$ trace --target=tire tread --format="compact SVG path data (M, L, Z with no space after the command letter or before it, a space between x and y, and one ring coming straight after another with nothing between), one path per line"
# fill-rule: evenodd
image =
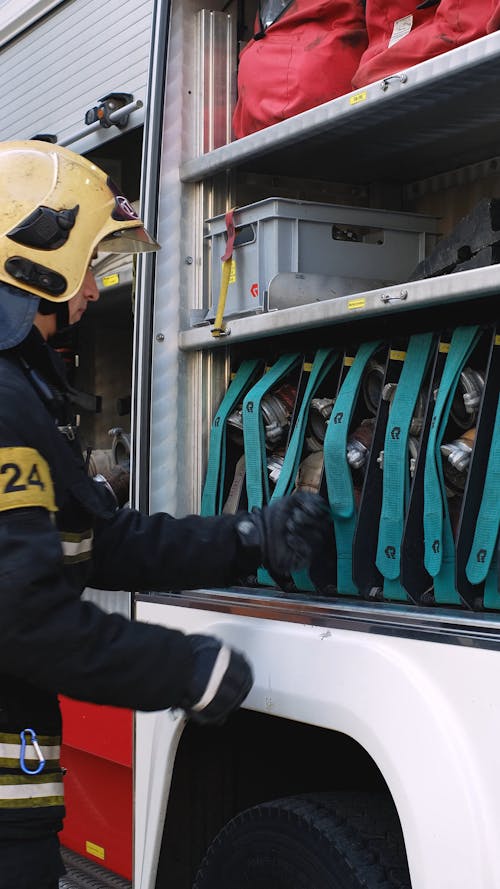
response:
M233 835L248 825L265 818L274 810L279 820L284 819L301 827L341 855L351 873L351 889L411 889L411 884L401 829L395 807L386 793L343 792L333 793L317 793L279 799L257 805L240 813L225 825L210 846L197 874L193 889L209 889L210 884L207 880L215 858L224 852L225 843L231 844Z

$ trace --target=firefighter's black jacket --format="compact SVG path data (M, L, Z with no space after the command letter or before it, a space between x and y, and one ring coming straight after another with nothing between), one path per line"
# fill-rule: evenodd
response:
M0 838L34 836L58 829L63 815L58 748L61 727L57 694L62 694L81 700L151 711L179 705L191 667L190 646L181 632L128 620L117 614L107 614L80 597L85 586L117 590L165 590L234 583L243 565L233 516L174 519L164 513L146 517L131 509L116 510L105 488L88 478L78 445L59 431L67 405L61 390L61 378L53 353L34 328L23 345L0 355ZM49 754L46 766L38 776L26 776L19 766L19 732L32 728ZM33 748L27 743L28 767L33 771L38 764Z

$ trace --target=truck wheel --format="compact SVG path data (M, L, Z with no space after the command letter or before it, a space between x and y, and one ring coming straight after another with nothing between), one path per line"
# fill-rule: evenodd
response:
M386 795L371 793L328 793L288 798L261 804L241 812L222 829L209 848L196 877L193 889L412 889L401 830L395 808Z

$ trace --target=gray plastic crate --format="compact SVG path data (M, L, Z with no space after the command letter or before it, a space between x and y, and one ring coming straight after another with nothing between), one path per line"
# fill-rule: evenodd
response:
M268 292L271 281L279 274L293 272L330 280L331 286L319 287L310 301L332 298L332 291L338 296L404 282L433 245L438 228L437 218L422 215L276 198L270 198L236 210L234 216L237 233L233 255L234 264L227 295L225 317L285 307L282 297L278 307L268 303ZM214 318L217 309L221 279L222 257L226 248L226 232L225 215L220 215L207 221L205 234L210 250L211 279L207 301L207 318ZM292 287L289 305L304 304L304 296Z

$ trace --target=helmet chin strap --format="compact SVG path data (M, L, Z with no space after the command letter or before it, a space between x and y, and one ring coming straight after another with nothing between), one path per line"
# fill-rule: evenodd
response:
M54 302L41 298L39 304L38 312L43 315L56 315L56 332L59 333L69 327L69 309L68 302Z

